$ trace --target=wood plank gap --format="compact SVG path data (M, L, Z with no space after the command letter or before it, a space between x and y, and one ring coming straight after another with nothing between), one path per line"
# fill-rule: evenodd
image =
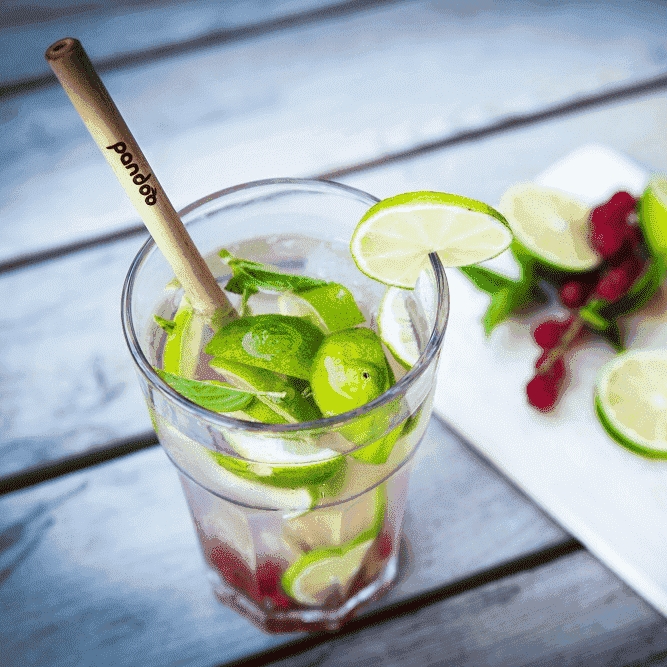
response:
M577 98L568 102L552 106L537 112L505 118L484 127L463 131L438 140L432 141L366 161L318 174L312 177L322 180L332 180L401 161L408 160L439 150L457 145L474 142L488 137L535 124L558 117L568 115L633 97L649 94L661 89L667 87L667 73L629 86L613 89L603 93ZM84 250L145 234L144 225L137 224L119 230L48 249L20 255L0 263L0 275L62 257Z
M113 441L103 446L88 451L84 453L67 456L55 461L33 466L25 469L20 472L0 477L0 496L15 492L51 480L103 463L158 445L158 440L155 432L146 432L133 437Z
M335 19L351 14L372 9L384 5L394 4L406 0L349 0L340 3L234 28L216 30L193 38L138 51L97 59L94 64L98 72L105 72L142 65L162 59L220 45L254 38L282 30L289 29L321 21ZM10 82L0 86L0 99L22 95L57 84L55 76L50 73Z
M336 633L316 633L248 657L219 665L219 667L263 667L277 661L291 658L328 642L333 638L355 634L366 628L388 622L398 617L413 614L427 607L447 599L517 574L538 568L582 550L586 549L577 539L570 539L456 581L450 584L399 601L367 613L351 621Z
M461 131L442 139L424 143L409 149L386 154L380 157L320 174L317 178L324 180L331 180L405 160L410 159L438 150L461 144L480 140L500 133L518 129L559 117L568 115L648 93L667 87L667 72L631 85L611 89L604 92L575 98L567 102L556 104L536 112L510 116L480 128Z

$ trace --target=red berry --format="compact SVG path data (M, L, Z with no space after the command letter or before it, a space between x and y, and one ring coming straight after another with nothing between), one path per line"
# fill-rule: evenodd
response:
M571 280L565 283L564 283L559 292L559 297L564 306L572 309L576 309L584 305L592 287L591 285L579 280Z
M596 296L612 303L618 300L624 295L641 272L642 266L641 262L636 256L632 256L622 261L618 266L612 268L602 276L595 290Z
M535 342L544 350L550 350L557 346L565 332L572 322L572 318L568 318L567 320L563 321L553 319L547 320L536 327L533 333Z
M286 609L292 606L292 601L283 591L280 582L282 574L282 568L280 564L274 561L266 560L257 567L256 577L257 577L258 600L261 604L265 604L268 599L272 608L282 609Z
M381 559L386 559L391 555L392 551L392 540L391 535L387 532L382 531L378 538L377 548L378 554Z
M613 255L623 246L627 236L626 229L627 225L623 217L616 214L616 211L610 208L608 204L604 204L594 209L591 214L590 225L590 235L591 245L604 259Z
M626 216L631 212L635 210L637 202L637 199L627 192L625 191L619 191L612 196L608 202L608 206L620 214Z
M643 234L641 228L637 225L631 225L628 227L627 240L631 248L634 249L640 245L644 241Z
M230 549L223 546L217 546L211 551L210 560L211 562L221 575L230 585L240 590L246 591L251 595L256 594L256 582L253 573L242 558Z
M558 386L552 379L545 375L538 374L527 385L526 390L529 403L538 410L545 412L550 411L554 406L558 397Z
M549 378L556 385L562 381L565 375L565 364L562 357L558 357L552 364L548 371L541 374L545 377ZM550 352L545 351L536 362L535 367L538 371L542 367Z

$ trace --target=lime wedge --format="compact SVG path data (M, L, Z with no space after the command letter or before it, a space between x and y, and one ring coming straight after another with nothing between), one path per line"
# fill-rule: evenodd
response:
M530 183L521 183L509 188L501 198L499 208L506 217L517 240L523 249L550 267L575 272L587 271L595 268L602 260L589 243L589 218L590 208L564 192Z
M499 254L509 246L512 236L506 221L500 213L482 202L451 194L424 191L403 194L383 200L369 209L359 223L352 236L350 249L358 268L369 277L389 285L412 289L420 273L427 265L429 252L436 252L444 265L448 267L463 266L483 261Z
M285 525L284 532L285 540L296 548L304 551L327 547L338 547L349 543L354 540L358 543L375 538L379 533L383 525L386 509L385 491L381 485L357 498L327 507L317 508L299 517L288 520Z
M326 334L355 326L364 322L365 318L357 305L351 292L341 284L335 283L328 283L326 285L298 293L283 293L278 299L278 305L281 313L306 319L319 328Z
M270 395L258 395L257 400L288 422L293 423L315 420L321 418L322 414L315 404L312 398L304 395L304 387L302 382L294 378L285 376L265 369L234 362L220 357L215 357L209 362L212 369L219 373L231 384L247 391L253 391L264 392ZM253 410L260 416L259 408L250 406L250 418L267 423L280 423L279 421L264 419L252 416ZM276 398L269 394L284 394L284 398Z
M218 358L230 361L258 367L286 375L308 380L313 359L323 339L323 334L317 327L301 318L277 314L265 314L240 318L220 328L206 347L206 353Z
M667 179L663 176L655 176L650 181L640 200L639 211L640 222L646 242L654 255L667 259Z
M172 329L167 334L163 354L163 370L187 378L194 378L207 320L202 316L194 312L187 298L184 295L174 316Z
M419 347L410 315L406 306L406 291L390 286L385 293L379 308L378 317L378 326L380 337L395 358L404 368L409 369L415 364L420 354Z
M598 417L603 427L610 436L620 444L634 452L650 458L667 458L667 351L663 350L628 351L619 355L603 366L599 373L596 384L595 406Z

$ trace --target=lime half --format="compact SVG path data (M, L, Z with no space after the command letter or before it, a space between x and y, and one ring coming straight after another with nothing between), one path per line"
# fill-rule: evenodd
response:
M427 265L429 253L436 252L445 267L455 267L477 263L498 255L509 246L512 236L506 221L500 213L484 203L453 194L423 191L398 195L382 201L370 208L362 218L353 234L350 247L352 255L359 269L369 277L389 285L412 289L421 271Z
M536 185L532 183L521 183L509 188L501 198L499 208L506 217L518 242L528 253L550 266L558 269L578 272L591 270L601 263L601 258L589 243L589 207L571 196L559 190Z
M379 307L378 320L378 326L380 337L395 358L404 368L409 369L415 364L419 357L420 353L419 347L410 315L406 306L406 291L394 287L389 287L386 292Z
M614 358L600 370L596 384L595 407L600 422L609 435L620 444L641 455L653 458L667 458L667 350L644 350L626 352Z

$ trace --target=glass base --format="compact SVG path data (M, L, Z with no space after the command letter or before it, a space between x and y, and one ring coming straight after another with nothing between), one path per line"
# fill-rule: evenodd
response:
M224 604L235 610L265 632L274 633L308 631L335 631L339 629L369 603L379 598L392 587L396 580L399 570L399 554L394 554L385 563L382 569L371 583L356 592L337 608L304 608L289 610L276 610L268 599L266 607L261 607L227 583L214 570L209 569L215 595Z

